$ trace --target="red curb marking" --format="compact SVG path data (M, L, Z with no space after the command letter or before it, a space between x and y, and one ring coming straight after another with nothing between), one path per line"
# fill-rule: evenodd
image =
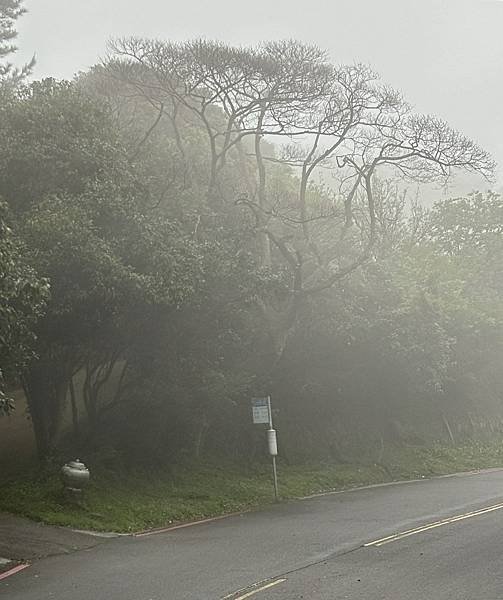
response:
M175 530L189 527L193 526L212 522L234 516L242 515L243 511L240 512L230 513L223 515L218 516L180 524L167 527L159 529L148 530L141 532L133 534L134 537L144 537L148 536L167 532Z
M20 564L1 574L0 575L0 580L2 580L16 573L25 569L31 565L28 564Z

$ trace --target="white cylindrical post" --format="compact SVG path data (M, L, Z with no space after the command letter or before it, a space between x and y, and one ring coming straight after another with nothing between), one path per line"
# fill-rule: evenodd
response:
M276 432L273 427L273 423L271 401L270 396L268 396L269 422L269 429L267 432L268 449L272 459L273 480L274 484L274 493L275 501L279 500L278 482L277 478L276 457L278 453L277 448L277 439Z
M267 438L269 454L272 456L276 456L278 454L277 445L277 439L276 430L272 429L268 429L270 430L267 430Z

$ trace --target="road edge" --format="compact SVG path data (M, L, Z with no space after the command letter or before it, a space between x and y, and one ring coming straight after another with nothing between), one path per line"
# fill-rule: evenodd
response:
M329 490L304 496L285 499L282 503L303 501L333 495L391 486L418 483L438 479L456 477L474 476L494 472L503 471L503 467L492 467L492 468L472 470L412 479L405 479L354 487L338 490ZM272 501L271 504L258 506L240 511L236 511L215 516L191 521L179 522L169 526L142 530L128 534L118 534L121 535L128 535L132 537L145 537L158 534L165 533L175 530L210 523L235 516L239 516L253 512L258 512L269 506L273 505Z

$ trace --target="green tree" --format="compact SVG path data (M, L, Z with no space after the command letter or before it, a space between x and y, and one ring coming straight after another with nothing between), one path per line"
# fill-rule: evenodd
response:
M18 377L30 354L30 347L34 340L31 329L41 312L47 291L47 283L37 278L35 272L27 265L23 258L23 249L16 234L7 223L7 208L0 193L0 356L0 413L6 413L13 405L12 400L5 392L6 381L12 382ZM34 59L22 68L16 68L5 59L17 49L12 43L16 36L15 22L25 11L20 0L0 0L0 114L8 94L12 94L16 88L31 71L34 64ZM4 147L8 141L0 136Z
M48 295L48 285L46 280L40 279L26 260L26 250L15 235L7 221L7 208L4 202L0 202L0 413L5 413L14 406L6 390L7 383L14 384L32 357L35 340L33 330L38 318L42 315Z
M17 35L15 28L15 21L26 12L22 5L22 0L0 0L0 93L12 90L18 86L31 72L35 63L34 57L29 63L20 68L16 68L12 63L4 60L18 49L12 43Z
M430 238L434 250L428 277L423 279L429 304L442 321L446 330L455 341L454 347L455 355L449 375L447 391L450 411L458 418L463 419L471 431L481 424L492 426L500 421L501 409L501 388L503 384L500 365L503 358L503 306L502 301L503 283L503 204L501 196L495 193L475 193L467 197L438 202L431 211L429 217Z
M46 315L38 324L37 359L31 361L24 380L40 455L45 456L57 439L61 416L76 373L83 372L85 376L83 393L90 427L95 427L100 412L99 392L116 365L125 363L126 347L134 344L134 337L142 335L147 318L166 318L166 313L181 305L197 286L199 258L196 244L186 236L176 222L150 210L148 193L131 168L107 107L85 95L72 84L50 81L35 84L15 97L4 108L2 128L11 143L1 152L0 171L5 174L2 183L5 196L15 214L32 263L51 283L52 292ZM47 169L31 169L37 162Z

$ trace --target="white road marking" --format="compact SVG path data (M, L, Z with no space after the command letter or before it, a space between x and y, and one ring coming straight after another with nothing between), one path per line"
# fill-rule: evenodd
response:
M30 565L27 563L22 563L0 574L0 580L6 579L6 578L11 576L12 575L29 567Z
M378 547L420 533L452 523L481 515L498 510L503 509L503 503L494 505L470 512L448 518L398 533L364 544L364 547Z
M222 600L226 600L228 598L234 598L234 600L244 600L258 593L266 590L286 581L283 577L282 579L278 579L274 581L260 587L254 589L244 594L237 597L233 594L227 596Z

